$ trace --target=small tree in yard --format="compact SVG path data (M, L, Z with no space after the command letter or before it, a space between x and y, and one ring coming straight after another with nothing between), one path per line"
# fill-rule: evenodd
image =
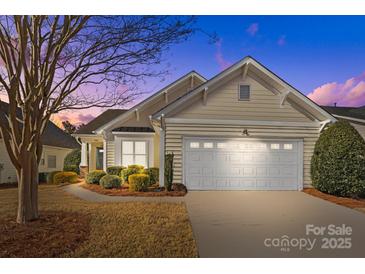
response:
M339 121L331 125L322 133L317 141L311 163L311 174L313 186L320 191L333 195L349 197L358 197L365 194L365 142L356 129L347 122L343 121Z
M162 54L171 44L183 41L193 33L194 17L144 16L31 16L0 16L0 91L5 92L9 101L9 106L5 109L0 109L0 128L2 137L11 160L16 169L18 178L18 202L17 223L25 223L38 217L38 167L42 153L41 137L48 121L52 115L63 110L81 109L93 107L109 107L130 103L137 95L136 88L140 81L149 76L163 76L164 70L154 71L152 65L159 65L162 59Z
M167 191L171 191L172 187L173 177L173 164L174 154L172 153L167 153L165 156L165 169L164 174L165 180L164 184Z

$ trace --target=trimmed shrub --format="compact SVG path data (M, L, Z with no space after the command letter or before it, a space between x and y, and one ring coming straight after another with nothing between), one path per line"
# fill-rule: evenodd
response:
M151 167L153 168L150 168L144 169L144 174L145 174L149 175L150 179L150 183L151 185L157 183L159 180L159 168Z
M121 172L121 176L123 183L129 182L128 181L129 176L135 174L139 174L143 173L144 169L144 167L140 165L129 165L128 168L122 170Z
M365 194L365 142L355 128L345 121L339 121L329 126L320 136L316 143L313 156L311 162L311 173L312 183L314 187L322 192L338 196L349 197L358 197Z
M80 169L79 166L73 165L67 165L69 166L64 166L63 171L70 172L76 172L74 173L78 174L80 173Z
M64 171L73 171L77 173L78 174L80 174L79 166L81 161L81 150L79 149L75 149L68 154L67 154L64 160ZM71 170L72 169L74 170Z
M132 174L134 175L130 175L128 179L129 183L129 190L130 192L137 191L145 191L147 190L150 183L150 179L148 175L146 174Z
M119 176L115 175L110 175L108 174L101 178L100 182L100 186L106 189L119 188L121 187L121 179Z
M54 184L54 176L58 173L63 172L61 171L51 171L53 172L49 172L47 176L47 183L50 184Z
M99 184L102 177L103 177L107 174L102 170L95 170L93 171L88 173L86 177L86 182L90 184Z
M173 183L172 186L172 191L178 191L187 192L187 189L185 185L181 183Z
M38 175L38 181L39 183L43 183L47 182L47 178L48 174L47 172L40 172Z
M126 168L122 166L109 166L111 167L107 167L107 174L112 175L116 175L120 176L122 170Z
M78 182L78 177L77 173L73 172L60 172L56 174L55 173L53 181L54 181L55 184L74 183Z

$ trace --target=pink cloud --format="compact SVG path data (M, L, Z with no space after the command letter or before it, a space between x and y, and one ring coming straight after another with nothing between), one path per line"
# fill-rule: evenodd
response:
M257 23L252 23L246 30L246 32L252 36L255 36L259 29L259 24Z
M327 83L315 89L307 95L312 100L321 105L334 105L335 102L339 106L352 106L356 107L365 105L365 72L360 75L356 77L351 78L347 80L343 83L339 83L335 82Z
M277 41L277 44L280 46L284 46L286 43L286 36L285 35L281 35Z
M220 70L223 70L230 66L231 66L232 63L224 59L222 52L222 41L221 39L217 42L216 43L216 49L215 58L220 68Z
M72 124L76 125L85 124L89 122L97 116L98 115L91 110L90 113L84 114L85 113L76 112L62 112L58 114L52 116L52 122L54 122L57 126L62 127L62 122L64 121L68 121ZM83 112L87 111L83 110Z

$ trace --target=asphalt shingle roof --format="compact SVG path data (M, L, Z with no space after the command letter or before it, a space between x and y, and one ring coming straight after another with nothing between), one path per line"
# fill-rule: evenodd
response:
M364 119L365 121L365 106L359 107L358 108L354 107L350 107L326 106L322 106L324 109L333 115L335 115L349 117L357 119Z
M42 143L45 145L58 147L75 149L80 147L79 143L77 142L75 138L65 132L50 121L49 121L46 126L45 130L41 138ZM8 104L4 102L0 101L0 114L2 111L7 112L8 106ZM20 116L20 112L18 112L19 117Z

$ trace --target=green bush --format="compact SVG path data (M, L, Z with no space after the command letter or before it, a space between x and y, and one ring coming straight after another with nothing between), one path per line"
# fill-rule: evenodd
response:
M79 149L75 149L68 154L67 154L64 160L64 171L73 171L77 173L78 174L80 174L79 166L81 161L81 150ZM70 170L70 166L74 168L74 170Z
M77 174L81 173L80 172L79 166L73 165L66 165L68 166L64 166L63 171L75 172Z
M120 188L121 184L121 179L119 176L115 175L110 175L108 174L101 178L100 182L100 186L106 189L119 188Z
M48 174L47 172L40 172L38 175L38 182L41 183L47 182L47 178Z
M95 170L93 171L88 173L86 177L86 182L90 184L99 184L102 177L103 177L107 174L102 170Z
M144 174L145 174L149 175L150 179L150 183L151 185L157 183L159 180L159 168L151 167L153 168L148 168L144 170Z
M61 171L51 171L53 172L49 172L47 176L47 183L50 184L54 184L54 176L58 173L63 172Z
M139 174L143 173L144 169L144 167L140 165L129 165L128 168L122 170L121 172L121 176L123 183L129 182L128 181L129 176L135 174Z
M150 179L148 175L146 174L132 174L134 175L130 175L128 179L129 183L129 190L130 192L137 191L145 191L147 190L150 183Z
M77 173L73 172L60 172L56 174L55 173L53 181L54 181L55 184L74 183L78 182L78 177Z
M311 173L312 183L315 188L326 193L338 196L349 197L357 197L365 194L365 142L356 129L347 122L343 121L339 121L329 126L320 136L316 143L313 156L311 162Z
M126 168L122 166L109 166L111 167L107 167L107 174L112 175L116 175L120 176L122 170Z

